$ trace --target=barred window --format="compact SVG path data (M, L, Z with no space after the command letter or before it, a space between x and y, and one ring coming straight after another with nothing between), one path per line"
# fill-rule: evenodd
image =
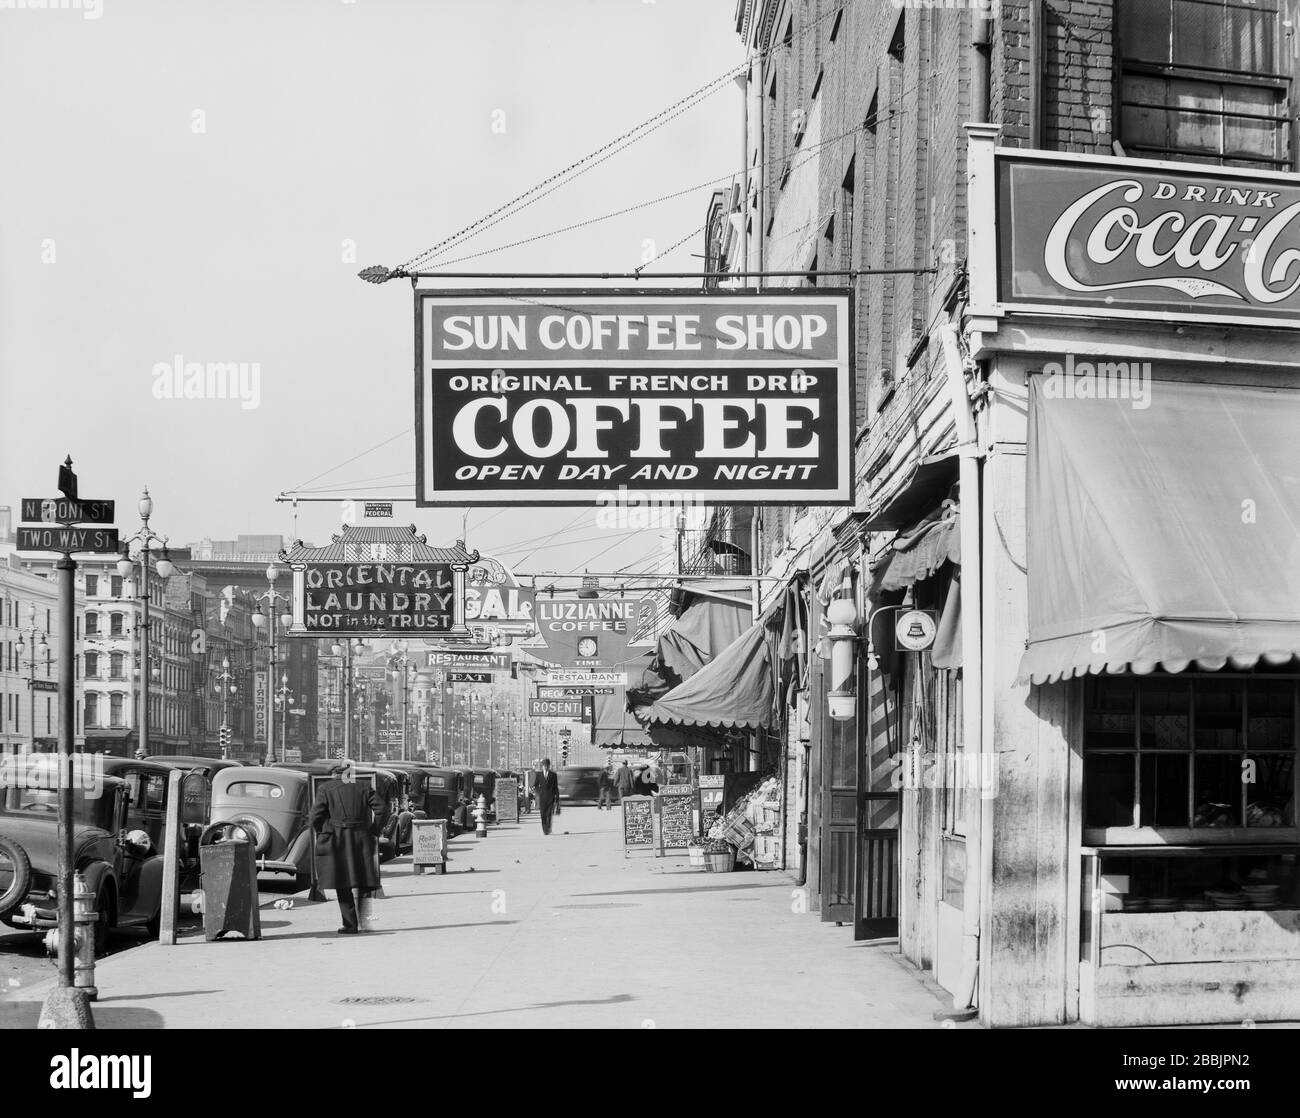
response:
M1282 72L1279 48L1280 0L1119 0L1117 7L1121 74L1119 135L1126 150L1134 156L1288 170L1292 162L1289 117L1290 78Z

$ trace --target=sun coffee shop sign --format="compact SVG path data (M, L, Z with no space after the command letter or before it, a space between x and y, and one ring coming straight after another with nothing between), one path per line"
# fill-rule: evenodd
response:
M1097 316L1219 321L1291 327L1300 326L1300 176L1155 161L1048 155L999 148L995 153L998 268L995 298L1002 311L1078 313L1081 306Z
M680 292L534 291L512 295L416 291L417 505L607 504L612 494L630 490L671 501L710 504L853 503L852 293L819 289L770 295L691 295Z

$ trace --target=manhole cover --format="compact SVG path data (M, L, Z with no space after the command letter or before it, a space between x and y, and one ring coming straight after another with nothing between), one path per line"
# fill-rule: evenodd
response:
M367 996L350 996L335 1000L336 1004L378 1006L419 1003L428 1001L429 999L415 997L395 995L371 995Z

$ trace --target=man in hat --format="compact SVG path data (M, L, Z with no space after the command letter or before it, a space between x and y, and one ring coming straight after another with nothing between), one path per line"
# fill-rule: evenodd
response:
M355 934L359 931L358 900L364 910L368 908L370 895L380 884L375 854L377 837L382 833L386 814L386 805L374 786L356 782L350 762L335 767L333 777L320 786L312 809L311 822L316 835L317 874L320 887L335 889L342 919L338 934Z
M559 801L558 780L557 775L552 771L550 758L546 758L541 761L541 767L537 775L535 790L536 800L541 816L543 834L547 835L551 834L552 819Z

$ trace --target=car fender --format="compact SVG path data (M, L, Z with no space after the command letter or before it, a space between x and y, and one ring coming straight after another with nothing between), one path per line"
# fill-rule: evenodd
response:
M295 865L300 873L310 874L312 866L312 832L310 826L304 826L294 838L285 855L284 860Z
M142 923L154 919L161 911L161 903L164 867L164 856L154 856L145 860L139 871L139 876L130 912L119 912L119 924L128 923ZM124 902L119 892L119 905Z

